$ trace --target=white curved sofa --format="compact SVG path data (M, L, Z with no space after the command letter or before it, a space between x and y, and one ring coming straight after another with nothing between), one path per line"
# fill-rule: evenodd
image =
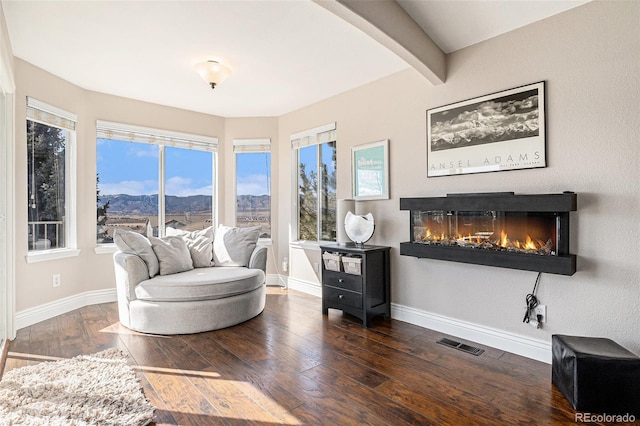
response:
M139 332L164 335L198 333L232 326L255 317L263 311L266 298L266 286L265 282L267 247L255 245L246 266L221 266L199 267L176 273L150 275L149 257L120 248L113 256L115 269L118 306L120 323L126 327Z

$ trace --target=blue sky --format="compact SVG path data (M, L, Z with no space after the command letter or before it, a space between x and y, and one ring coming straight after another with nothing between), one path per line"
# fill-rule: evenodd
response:
M141 195L157 194L158 190L158 169L159 147L155 145L99 139L97 149L97 168L100 180L99 187L101 195L113 195L118 194ZM212 195L212 153L171 147L165 147L165 191L167 195L187 196L192 195ZM262 195L268 193L269 177L264 172L270 159L270 153L246 153L240 154L238 164L238 195Z

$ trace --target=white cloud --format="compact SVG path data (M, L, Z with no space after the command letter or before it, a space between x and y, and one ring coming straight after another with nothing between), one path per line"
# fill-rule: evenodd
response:
M212 186L208 185L203 187L192 187L192 179L178 176L167 178L165 185L165 193L168 195L182 196L197 195L212 195Z
M99 187L101 195L114 195L118 194L139 195L158 194L158 182L154 180L134 181L136 180L126 180L115 183L106 183L100 182ZM201 187L196 187L192 186L192 179L177 176L167 179L165 186L165 193L168 195L179 196L202 195L212 195L212 186L208 185Z
M135 145L137 146L133 146L128 150L128 155L132 155L138 157L147 157L158 158L159 154L159 150L157 146L151 145L144 147Z
M143 195L156 194L158 191L158 182L153 180L138 181L129 180L116 183L100 183L99 186L100 193L103 195L114 195L118 194L139 195Z
M263 174L252 174L254 175L249 175L239 178L237 184L237 195L264 195L269 193L268 182L267 175Z

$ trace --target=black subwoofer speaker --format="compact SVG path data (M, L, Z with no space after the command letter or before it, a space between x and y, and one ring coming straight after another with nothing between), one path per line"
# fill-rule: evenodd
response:
M640 358L613 341L606 338L552 335L552 383L560 390L575 409L583 412L617 414L629 414L640 415Z

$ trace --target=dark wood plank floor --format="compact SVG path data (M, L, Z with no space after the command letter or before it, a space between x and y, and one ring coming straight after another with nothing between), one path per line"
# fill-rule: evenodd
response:
M116 346L129 354L149 400L156 408L155 424L205 425L276 424L294 425L313 424L420 425L575 424L574 411L560 393L551 385L549 365L479 345L485 352L477 357L435 343L439 338L449 336L395 320L376 319L370 328L364 330L356 319L331 309L328 317L321 314L321 299L295 291L269 287L265 311L256 318L235 327L196 335L154 336L132 332L118 324L116 303L88 306L20 330L10 346L5 371L28 364L92 353Z

